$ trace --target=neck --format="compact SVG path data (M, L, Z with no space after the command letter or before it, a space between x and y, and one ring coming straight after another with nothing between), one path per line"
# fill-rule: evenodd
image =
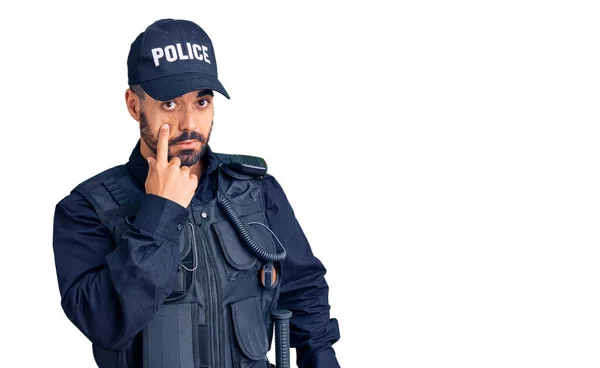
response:
M194 174L198 177L198 181L200 178L202 173L203 173L205 165L205 160L201 158L198 162L190 167L190 174Z

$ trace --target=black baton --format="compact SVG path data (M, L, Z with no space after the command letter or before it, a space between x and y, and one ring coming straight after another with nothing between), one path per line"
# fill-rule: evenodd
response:
M290 347L289 324L289 320L292 316L292 312L288 310L276 310L271 314L275 322L276 355L276 368L290 368Z

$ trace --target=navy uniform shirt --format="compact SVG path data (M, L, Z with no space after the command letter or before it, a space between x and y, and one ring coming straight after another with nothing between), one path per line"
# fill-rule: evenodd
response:
M127 350L127 359L130 367L141 367L141 332L167 294L170 279L166 272L160 272L161 266L167 269L179 261L179 249L172 244L179 242L180 222L184 222L188 215L188 209L163 197L147 194L142 201L130 232L124 234L130 238L115 248L108 230L103 226L91 204L77 193L73 192L56 204L55 210L53 244L62 307L67 316L94 345L108 350ZM266 216L272 230L286 248L287 256L282 266L283 270L278 308L291 310L293 314L290 324L291 346L296 348L298 366L302 368L314 367L323 368L339 367L332 345L339 339L339 329L336 319L329 319L328 286L324 278L326 269L314 255L282 188L273 176L267 174L262 182L267 201ZM217 160L209 146L204 157L205 166L192 202L199 205L213 199L215 194L210 175L216 175ZM126 165L132 172L143 191L148 171L147 161L141 156L139 140ZM137 276L131 277L133 270Z

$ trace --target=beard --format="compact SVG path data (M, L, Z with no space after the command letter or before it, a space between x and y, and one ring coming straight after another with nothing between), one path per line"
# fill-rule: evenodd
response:
M178 157L181 161L181 166L186 166L190 167L199 162L206 152L208 147L208 143L212 130L213 123L211 123L211 127L207 137L196 131L189 132L185 131L178 137L169 140L168 144L169 148L168 153L168 158L169 162L173 157ZM141 137L154 154L157 154L158 135L154 136L143 108L140 112L140 131ZM187 140L196 140L200 142L201 146L200 150L192 149L182 149L175 155L171 155L171 146L178 143Z

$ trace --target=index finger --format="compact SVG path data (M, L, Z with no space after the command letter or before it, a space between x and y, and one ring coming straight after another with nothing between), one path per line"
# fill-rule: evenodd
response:
M169 124L163 124L159 130L159 134L157 146L157 155L156 160L159 162L168 162L168 152L169 128Z

